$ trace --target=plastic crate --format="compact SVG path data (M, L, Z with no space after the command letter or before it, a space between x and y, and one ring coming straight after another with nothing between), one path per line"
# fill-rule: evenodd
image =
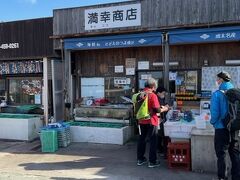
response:
M58 147L66 147L70 144L71 140L70 133L70 127L69 123L62 122L60 123L52 123L47 125L46 127L42 128L42 130L53 130L57 132L57 135Z
M168 143L168 166L169 168L173 168L189 170L191 169L191 158L190 147L190 143L188 142L175 142L173 143Z
M67 139L67 144L68 146L71 142L71 138L70 129L70 123L69 122L66 122L62 123L65 128L66 135Z
M41 148L42 152L55 152L59 149L58 148L57 131L49 129L45 129L41 130L40 136L41 144Z
M70 127L69 125L65 125L65 126L60 128L56 128L58 140L58 146L61 147L67 147L70 143Z

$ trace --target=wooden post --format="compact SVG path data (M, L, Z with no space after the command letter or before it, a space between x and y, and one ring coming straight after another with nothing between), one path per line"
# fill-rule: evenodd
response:
M47 58L43 58L43 81L42 96L44 111L44 122L46 126L48 123L48 113L49 115L48 108L49 108L48 105L48 73L49 75L48 69L49 71L48 66L48 60Z
M169 93L169 45L168 38L168 34L165 34L164 42L163 46L164 44L164 55L165 53L164 60L164 86Z
M71 117L73 110L73 102L72 83L71 65L71 51L69 50L65 50L64 69L65 73L64 74L64 81L65 99L65 110L66 114L65 115L66 119L69 119ZM69 104L70 106L70 107L68 106Z
M164 52L164 61L163 59L164 65L164 86L166 89L168 93L165 98L166 100L166 102L170 102L170 95L169 91L170 93L169 84L169 48L168 35L167 33L162 36L164 36L163 40Z

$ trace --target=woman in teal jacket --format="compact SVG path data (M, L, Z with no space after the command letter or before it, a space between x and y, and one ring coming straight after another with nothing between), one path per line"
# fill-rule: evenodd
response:
M226 155L228 151L229 153L232 164L231 175L232 173L232 180L240 180L240 161L239 144L237 134L237 132L231 132L225 127L224 126L222 120L227 115L228 111L228 103L226 98L223 92L234 87L230 81L231 79L230 75L226 72L222 72L218 74L217 75L217 80L216 82L218 86L219 84L219 90L215 91L212 95L211 100L211 109L210 107L211 114L211 118L210 122L213 126L215 129L214 145L217 158L218 177L220 180L227 179L226 164Z

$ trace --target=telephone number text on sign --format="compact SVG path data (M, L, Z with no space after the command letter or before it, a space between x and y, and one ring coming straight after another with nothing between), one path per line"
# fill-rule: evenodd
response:
M0 47L0 49L14 49L19 48L19 43L4 43L6 44L1 44Z

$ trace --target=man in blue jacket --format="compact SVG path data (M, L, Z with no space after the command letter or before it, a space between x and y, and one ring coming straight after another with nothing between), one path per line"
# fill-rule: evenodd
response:
M231 132L225 127L224 126L222 120L227 115L228 111L228 103L226 98L223 92L229 89L234 88L233 84L230 82L231 78L229 74L229 73L223 71L218 74L217 73L216 85L219 86L219 90L215 91L212 95L211 100L211 118L210 122L213 126L215 129L214 145L217 158L218 178L221 180L227 179L226 166L226 155L228 150L232 164L232 168L231 172L233 180L240 180L240 165L239 146L237 134L236 132Z

